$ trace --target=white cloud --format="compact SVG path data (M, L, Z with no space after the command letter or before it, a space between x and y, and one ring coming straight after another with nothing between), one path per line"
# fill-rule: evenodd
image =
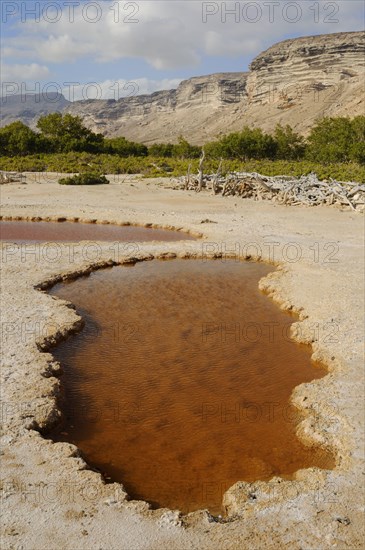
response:
M1 64L1 77L3 83L10 82L24 82L44 79L49 76L50 72L46 66L42 66L36 63L29 64Z
M227 44L226 36L216 31L208 31L205 35L204 40L205 52L209 55L219 56L224 55L231 55L235 56L252 53L253 54L260 49L260 41L257 39L245 39L244 52L243 52L242 37L235 38L231 37Z
M83 4L74 10L74 22L70 22L69 11L65 7L58 22L50 23L51 11L37 23L31 20L18 24L19 35L10 37L5 42L5 52L13 57L20 57L41 63L62 63L76 61L88 56L101 63L128 58L143 60L157 70L177 69L196 66L205 55L234 56L256 55L264 48L286 36L315 34L360 29L363 11L362 3L351 0L329 3L318 2L313 4L307 1L287 2L206 2L177 0L163 1L154 0L129 2L103 1L88 3L99 5L99 15L93 7L86 10ZM101 19L96 22L90 22L98 15ZM300 9L287 8L296 4Z

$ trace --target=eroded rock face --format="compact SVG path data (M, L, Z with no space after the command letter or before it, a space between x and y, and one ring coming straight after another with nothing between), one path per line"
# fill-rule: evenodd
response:
M317 119L326 116L352 116L363 114L365 106L365 32L351 32L315 36L286 40L271 47L252 60L249 73L220 73L183 80L176 90L160 91L152 94L129 97L118 100L92 100L69 103L55 109L82 116L91 129L109 136L122 136L149 144L156 142L176 141L181 134L194 144L201 144L222 134L241 129L245 125L256 126L270 132L278 123L289 124L304 135ZM33 126L37 117L35 112L34 120L28 115L26 122ZM5 116L3 123L9 123L9 117Z
M365 32L350 32L297 38L283 41L276 44L260 54L253 60L250 66L250 71L259 71L264 70L274 65L282 65L282 77L285 73L285 69L289 69L289 76L291 67L301 65L304 71L305 67L310 69L311 74L303 72L303 80L322 72L332 78L333 83L337 81L341 65L344 69L352 67L356 75L356 69L360 67L364 68Z
M300 99L302 95L312 91L313 101L319 101L320 92L334 86L340 94L343 86L357 83L364 78L365 64L365 33L353 32L308 37L288 40L278 43L262 53L254 59L250 66L250 73L247 85L250 104L271 102L276 99L281 100L283 109L286 101L288 108L295 99Z
M364 113L365 103L365 33L359 32L323 35L287 40L273 46L256 57L251 64L246 88L248 97L246 115L251 125L260 127L268 131L272 130L277 123L288 124L304 135L318 118L325 116L356 116Z
M166 141L177 141L179 135L189 136L190 141L202 142L212 138L221 128L221 124L215 125L215 115L220 121L222 112L228 115L234 112L238 103L247 98L246 91L246 84L248 73L219 73L200 77L195 77L181 82L177 89L157 92L151 94L124 98L117 101L97 101L93 100L73 103L68 106L67 112L83 116L87 125L95 131L102 132L109 136L125 135L126 137L147 143ZM223 130L228 131L226 126Z
M249 73L224 73L192 78L182 82L176 90L123 99L109 106L106 101L92 105L81 102L70 104L67 111L87 117L88 124L95 130L104 131L109 135L122 135L148 143L163 141L176 141L180 133L196 144L233 130L239 130L246 124L260 127L270 132L278 123L291 125L298 131L305 134L318 117L329 116L342 116L363 114L365 106L365 32L353 32L307 37L283 41L263 52L252 61Z

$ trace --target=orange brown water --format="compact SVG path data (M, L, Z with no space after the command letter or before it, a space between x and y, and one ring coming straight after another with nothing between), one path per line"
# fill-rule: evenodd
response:
M164 262L155 260L130 267L117 267L96 272L85 278L55 286L51 293L74 303L86 322L85 328L55 348L54 354L64 367L63 383L65 423L52 438L76 443L87 461L115 481L122 482L131 497L146 500L156 507L178 508L184 512L207 508L213 513L220 513L223 492L237 481L267 480L276 475L289 476L300 468L312 466L332 467L332 459L321 451L305 448L295 436L296 415L287 402L295 385L325 376L325 369L311 363L310 350L291 341L287 335L292 320L258 290L257 283L270 269L263 265L248 262L181 260Z
M188 240L195 239L191 235L182 232L141 227L131 226L120 226L109 224L94 224L67 222L38 222L16 221L0 221L0 240L18 243L65 242L76 242L86 240L90 241L129 242L137 241L141 242L152 241L167 241Z

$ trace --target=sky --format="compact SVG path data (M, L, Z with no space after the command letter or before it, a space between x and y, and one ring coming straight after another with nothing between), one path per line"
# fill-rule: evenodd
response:
M253 58L265 49L282 40L300 36L364 30L364 0L301 0L297 1L275 0L240 1L162 0L77 0L1 0L1 96L37 92L46 96L52 92L62 92L68 100L91 99L117 99L121 97L174 88L184 79L216 72L245 72Z

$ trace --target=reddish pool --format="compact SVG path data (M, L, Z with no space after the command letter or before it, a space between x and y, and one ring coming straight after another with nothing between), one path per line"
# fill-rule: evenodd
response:
M164 241L191 240L195 237L183 232L133 226L121 226L109 224L96 224L65 222L39 222L17 221L0 221L0 240L5 241L19 243L67 242L90 241L127 242Z
M178 508L184 512L207 508L213 513L221 513L222 492L237 481L267 480L276 475L291 476L297 469L314 466L329 468L333 466L333 459L320 449L306 448L297 438L295 432L298 417L288 402L294 386L326 375L324 368L311 362L310 348L298 345L288 338L288 329L293 319L258 290L258 280L272 269L261 264L214 261L176 260L165 262L155 260L130 267L116 267L95 272L87 277L55 286L50 293L74 303L86 322L85 328L52 351L64 368L62 379L64 392L63 409L66 422L51 436L57 440L71 441L79 447L87 461L113 480L122 482L131 497L146 500L156 507Z

